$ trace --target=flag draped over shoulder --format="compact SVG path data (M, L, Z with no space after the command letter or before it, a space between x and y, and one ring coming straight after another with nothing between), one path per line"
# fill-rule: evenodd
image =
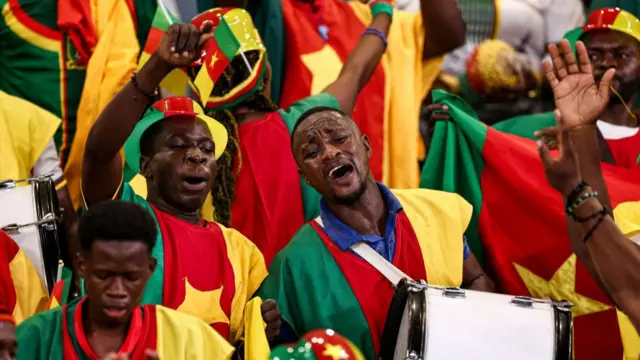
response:
M4 308L11 313L18 324L38 312L45 310L48 299L48 295L42 281L38 275L33 265L26 255L10 237L5 232L0 230L0 308Z
M452 121L437 121L428 157L422 172L421 187L458 193L474 206L474 214L466 235L470 246L475 253L493 273L498 284L506 293L573 302L575 359L621 359L623 354L637 356L640 340L626 317L615 309L571 250L561 196L548 185L534 141L500 132L481 123L471 108L459 98L438 89L433 94L433 102L449 105ZM602 164L614 210L620 203L640 200L640 172Z
M68 186L71 199L77 208L81 205L80 185L82 162L87 136L93 124L105 106L128 80L136 68L138 55L140 50L136 36L134 23L130 8L126 2L117 0L91 0L92 17L95 30L98 41L88 63L85 82L77 112L77 126L75 139L72 145L68 161L64 169L68 182Z
M157 6L148 34L143 50L140 55L138 63L139 70L148 60L158 47L160 41L171 24L176 23L180 23L180 20L176 17L164 6ZM185 96L188 83L188 75L181 69L175 69L166 76L159 86L167 90L173 95L180 96Z

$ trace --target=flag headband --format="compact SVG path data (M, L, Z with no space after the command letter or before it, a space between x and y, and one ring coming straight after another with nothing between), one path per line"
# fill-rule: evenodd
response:
M220 18L224 18L224 20L231 30L233 34L238 41L240 46L235 53L235 56L242 56L246 58L246 54L256 51L258 52L258 59L252 64L248 64L251 68L250 75L238 84L233 84L233 87L227 91L222 95L215 95L211 94L205 105L206 109L222 109L231 107L245 100L256 93L263 81L266 68L265 64L265 59L266 49L249 13L245 9L231 8L214 8L198 15L191 20L191 23L200 29L206 21L212 21L214 34L219 24L221 23ZM201 67L194 67L191 72L191 79L190 84L199 99L205 98L194 84L194 74L198 73Z
M177 116L193 116L204 121L209 129L211 133L215 146L215 158L218 159L222 154L226 148L228 140L228 134L225 127L221 123L206 115L198 103L189 98L181 96L176 96L159 100L150 107L144 114L142 118L136 125L133 131L125 143L124 148L124 154L127 165L135 172L140 173L140 167L139 167L141 155L140 142L145 132L154 124L162 120Z

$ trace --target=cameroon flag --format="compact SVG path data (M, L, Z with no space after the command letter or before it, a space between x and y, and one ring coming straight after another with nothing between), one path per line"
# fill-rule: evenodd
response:
M24 252L20 249L15 241L0 229L0 307L5 309L11 313L18 324L36 313L46 309L46 305L48 300L48 295L42 281L33 265Z
M146 360L145 349L155 350L160 359L196 359L230 359L235 349L219 334L197 318L161 306L145 305L134 309L126 337L119 351L126 354L130 360ZM88 336L84 331L82 319L85 315L82 305L88 298L82 298L71 303L31 317L17 328L16 333L19 345L17 359L40 360L89 360L98 358L89 344Z
M571 250L565 221L563 201L560 195L548 185L534 141L503 133L488 127L477 120L475 113L462 99L439 90L433 93L433 102L449 105L452 121L437 122L427 160L423 169L421 187L458 193L473 205L474 213L466 234L469 245L490 271L503 291L509 294L568 301L573 302L575 359L621 359L624 353L637 357L640 340L626 317L616 310ZM640 200L640 172L602 164L614 209L620 203Z

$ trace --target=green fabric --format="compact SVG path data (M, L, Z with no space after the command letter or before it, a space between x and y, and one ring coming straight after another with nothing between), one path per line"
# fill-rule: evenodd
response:
M157 4L157 0L133 0L134 6L135 8L137 37L141 51L141 53L145 46L155 15L156 17Z
M166 14L160 7L156 7L156 11L152 20L151 26L163 31L167 31L171 24L176 23L182 23L177 17L168 10L165 5ZM168 14L168 19L167 17Z
M76 111L79 104L85 78L86 69L77 67L74 63L75 49L67 37L63 35L62 50L54 52L38 47L26 41L13 32L6 23L4 16L0 16L0 41L2 45L2 55L0 59L2 70L0 77L0 90L29 101L65 120L63 116L66 112L66 134L68 144L65 150L61 154L62 161L66 161L75 135L76 125ZM19 0L18 2L27 15L38 23L57 32L57 0ZM58 149L62 146L65 136L62 125L53 136ZM65 94L61 93L61 52L66 69L65 80ZM8 10L8 0L0 0L0 6ZM66 99L66 111L64 109L62 98Z
M19 343L16 360L63 360L63 349L62 308L58 307L54 309L39 313L29 318L20 324L16 330L17 342Z
M124 170L130 169L138 174L140 171L139 164L141 156L140 144L142 137L148 128L159 121L164 120L165 114L159 110L151 106L144 114L142 118L136 124L132 132L127 139L124 145L124 155L127 165Z
M507 133L530 139L535 140L534 132L547 127L551 127L556 125L555 118L553 112L546 112L548 113L543 113L519 116L502 121L497 123L492 126L496 130Z
M162 234L156 217L148 201L136 194L131 186L127 183L123 183L119 199L126 201L132 202L141 206L149 213L154 220L157 232L156 243L152 251L152 257L157 258L157 265L145 288L141 304L155 304L162 305L162 300L164 277L164 247Z
M290 134L292 133L295 124L301 115L312 108L324 106L340 110L340 106L337 99L328 93L321 93L306 98L296 102L286 109L280 109L279 112L285 122ZM305 221L309 221L320 215L320 201L321 197L319 193L309 185L301 178L300 180L304 210Z
M284 249L275 256L269 270L269 274L256 294L264 299L274 299L277 303L283 318L300 336L315 329L331 329L344 336L363 352L366 359L376 359L369 327L358 301L350 286L333 257L315 230L307 223L298 232Z
M227 22L222 16L220 19L220 23L217 27L214 33L214 38L218 46L221 50L226 58L230 61L235 55L240 46L240 44L238 40L233 33Z
M474 150L483 148L487 133L487 127L478 120L476 114L464 100L443 90L434 90L432 94L433 103L447 104L450 108L449 113L454 120L450 121L440 121L436 123L429 151L421 176L420 187L459 194L473 205L473 214L465 235L469 246L482 265L484 262L484 251L479 234L479 219L482 203L482 194L481 185L479 180L484 167L484 161L481 153Z

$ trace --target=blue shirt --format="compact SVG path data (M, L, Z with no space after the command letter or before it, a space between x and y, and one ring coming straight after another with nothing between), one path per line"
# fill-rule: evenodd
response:
M388 261L392 262L396 246L395 231L397 215L402 210L402 206L399 201L387 187L380 183L377 183L378 186L388 210L384 236L376 235L362 235L341 221L329 208L324 198L320 202L320 214L323 224L324 230L332 241L343 251L347 250L354 244L360 242L365 242ZM463 236L463 259L465 260L470 256L471 252L465 239Z

